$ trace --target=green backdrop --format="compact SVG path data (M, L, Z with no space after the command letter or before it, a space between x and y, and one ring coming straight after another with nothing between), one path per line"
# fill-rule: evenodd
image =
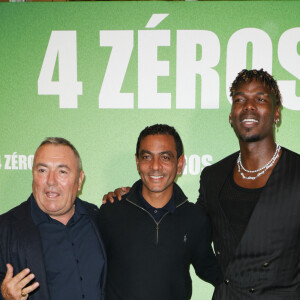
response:
M203 168L238 149L237 140L228 122L230 107L228 88L238 71L244 68L264 68L272 73L279 82L283 97L282 121L276 134L278 143L300 153L299 131L300 89L300 3L296 1L221 2L100 2L56 3L0 3L0 125L0 214L27 199L31 191L31 167L34 151L46 136L61 136L70 140L77 148L81 156L86 177L81 198L99 205L103 194L117 187L132 184L137 178L134 155L137 136L144 127L156 123L167 123L174 126L181 135L185 146L186 166L184 173L177 181L192 202L197 199L200 173ZM212 288L193 276L193 299L211 299Z

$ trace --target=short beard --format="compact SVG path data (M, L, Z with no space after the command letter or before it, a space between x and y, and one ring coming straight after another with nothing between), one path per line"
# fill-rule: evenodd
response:
M260 135L256 134L256 135L249 136L239 135L238 137L240 141L245 142L256 142L260 140Z

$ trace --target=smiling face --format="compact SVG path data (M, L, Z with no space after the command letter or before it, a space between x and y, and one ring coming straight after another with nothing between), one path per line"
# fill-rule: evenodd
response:
M33 194L40 209L54 219L66 224L73 215L75 210L74 203L78 192L81 188L84 177L83 171L79 171L78 164L78 159L71 148L67 146L61 145L46 144L37 149L34 159L33 168L33 180L32 184Z
M137 169L143 183L142 193L145 199L150 203L149 199L154 198L159 198L161 202L169 201L172 195L174 181L177 174L181 173L184 161L184 157L182 154L177 160L177 155L175 142L173 136L167 134L163 135L149 135L142 139L140 144L138 156L136 159Z
M275 104L275 98L271 91L259 81L253 80L239 85L234 94L233 99L231 111L229 118L235 132L240 141L247 142L254 142L262 140L266 138L270 139L274 139L273 132L273 125L280 116L279 106Z

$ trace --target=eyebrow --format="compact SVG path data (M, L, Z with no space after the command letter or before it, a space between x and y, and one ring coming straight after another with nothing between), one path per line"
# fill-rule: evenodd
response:
M163 151L159 153L160 155L165 154L167 154L173 157L175 156L172 151ZM152 155L153 153L151 151L147 150L141 150L139 154L140 155L146 154L150 154Z
M61 168L65 168L69 170L70 170L69 166L65 164L60 164L56 167ZM36 169L38 167L48 167L48 165L44 163L39 163L36 165Z
M255 95L264 95L269 96L269 94L268 93L260 92L256 92ZM245 92L237 92L232 96L241 95L245 95Z

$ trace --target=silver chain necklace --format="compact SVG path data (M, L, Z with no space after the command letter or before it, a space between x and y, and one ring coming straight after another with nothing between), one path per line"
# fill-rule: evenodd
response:
M280 145L276 143L276 149L274 154L270 161L264 166L256 170L247 170L243 165L241 161L241 151L239 154L237 161L238 171L241 175L244 178L242 179L254 180L262 175L271 167L272 167L279 156L280 150L281 149ZM257 175L253 177L254 176L245 176L241 169L246 172L249 173L257 173Z

